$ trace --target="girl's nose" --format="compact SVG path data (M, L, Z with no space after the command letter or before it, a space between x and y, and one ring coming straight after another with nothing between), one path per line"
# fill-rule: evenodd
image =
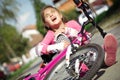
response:
M52 15L54 14L50 14L50 17L54 16Z

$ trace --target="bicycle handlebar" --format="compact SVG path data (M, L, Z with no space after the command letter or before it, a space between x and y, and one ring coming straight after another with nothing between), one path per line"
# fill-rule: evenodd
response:
M103 31L103 29L98 25L96 23L92 17L90 17L87 11L87 9L91 9L90 8L89 4L88 4L82 0L73 0L77 7L82 9L84 13L88 20L87 21L83 23L83 26L80 32L81 33L83 33L85 25L90 24L88 23L92 23L92 25L96 27L102 36L104 38L107 33Z

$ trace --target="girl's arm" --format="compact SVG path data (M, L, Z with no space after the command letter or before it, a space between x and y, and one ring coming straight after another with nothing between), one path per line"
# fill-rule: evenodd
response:
M39 57L41 54L47 54L47 49L48 45L49 45L53 42L54 38L54 32L49 30L42 41L36 46L36 52Z

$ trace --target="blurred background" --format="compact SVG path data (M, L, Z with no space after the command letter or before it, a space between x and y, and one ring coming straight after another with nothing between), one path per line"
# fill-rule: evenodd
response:
M6 79L7 80L15 80L15 77L19 76L22 72L23 72L35 61L37 57L35 52L34 51L34 46L40 42L43 38L46 32L43 26L42 19L41 21L40 13L42 8L47 5L51 5L59 9L67 19L68 20L74 19L78 21L81 25L86 21L86 18L80 9L76 8L76 6L73 1L74 0L0 0L0 80ZM83 1L87 1L93 9L95 13L94 16L96 19L96 20L98 23L102 21L103 19L108 17L114 14L114 12L116 12L120 10L120 1L118 0L85 0ZM89 15L92 15L94 13L89 13Z

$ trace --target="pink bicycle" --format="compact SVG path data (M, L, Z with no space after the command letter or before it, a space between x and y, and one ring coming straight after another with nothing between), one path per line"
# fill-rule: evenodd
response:
M68 47L59 53L55 55L51 61L43 68L42 68L36 73L31 75L27 75L23 77L23 80L88 80L92 79L101 66L103 62L104 58L104 52L103 48L99 45L94 43L89 43L85 44L85 41L89 41L90 39L86 33L85 34L84 28L86 24L91 23L94 25L92 26L96 26L96 27L103 37L103 39L106 34L94 21L87 13L86 9L90 8L89 7L89 5L82 0L74 0L74 1L78 6L78 7L82 9L86 16L87 16L88 20L89 21L85 22L81 30L78 34L78 37L71 41L71 39L69 39L71 43ZM57 38L59 40L61 40L61 38L68 39L64 34L60 34Z
M102 47L96 44L91 44L93 43L85 45L84 45L80 47L75 47L75 46L71 48L72 54L70 54L70 58L69 63L68 65L66 59L67 55L66 57L67 54L69 55L69 53L65 54L67 53L65 52L69 52L68 49L70 47L67 48L63 51L56 55L52 61L47 64L44 68L42 68L36 73L32 75L29 75L25 76L23 80L89 80L94 76L101 66L102 63L104 58L104 52L102 48L100 48ZM72 44L74 45L73 42Z

